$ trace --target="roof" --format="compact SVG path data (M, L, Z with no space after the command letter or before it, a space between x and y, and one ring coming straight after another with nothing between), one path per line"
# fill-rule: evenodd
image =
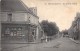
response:
M28 7L26 6L25 8L25 6L21 0L2 0L1 3L1 11L27 11L28 13Z
M1 7L0 11L18 11L27 12L31 14L36 17L39 17L33 13L27 6L28 5L26 5L20 0L2 0L1 3Z

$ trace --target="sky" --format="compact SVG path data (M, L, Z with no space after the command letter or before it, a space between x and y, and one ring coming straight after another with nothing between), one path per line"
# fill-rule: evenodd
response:
M37 14L39 17L39 21L41 22L43 20L47 20L51 22L56 22L57 26L59 27L60 31L67 29L69 29L72 23L72 22L76 16L76 13L79 12L80 12L80 0L21 0L29 7L37 7Z

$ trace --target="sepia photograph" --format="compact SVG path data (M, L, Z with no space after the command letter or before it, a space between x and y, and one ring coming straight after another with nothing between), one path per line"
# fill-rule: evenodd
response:
M0 0L0 51L80 51L80 0Z

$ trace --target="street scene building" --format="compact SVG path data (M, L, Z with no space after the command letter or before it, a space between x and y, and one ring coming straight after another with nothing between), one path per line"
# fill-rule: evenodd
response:
M70 28L68 32L70 37L76 40L80 40L80 13L77 13L75 19L72 23L72 26Z
M1 18L1 25L0 23L1 27L0 30L1 28L1 38L2 42L6 41L10 42L8 41L20 41L33 42L41 37L40 34L41 36L42 32L41 34L42 30L39 24L39 17L37 15L37 8L35 7L29 8L20 0L2 0L1 3L1 12L0 10Z
M72 18L74 17L75 12L79 11L74 8L77 8L73 6L70 4L74 4L78 5L75 3L66 3L69 1L63 1L63 2L58 0L56 1L52 1L50 0L50 3L49 0L45 0L46 1L40 0L0 0L0 8L1 6L0 11L0 51L80 51L80 12L76 13L76 17L74 18L74 22ZM68 25L72 23L72 24L69 29ZM47 1L47 3L45 2ZM61 2L62 4L60 4ZM61 5L63 4L63 6ZM74 15L73 13L74 11ZM71 6L68 6L69 5Z

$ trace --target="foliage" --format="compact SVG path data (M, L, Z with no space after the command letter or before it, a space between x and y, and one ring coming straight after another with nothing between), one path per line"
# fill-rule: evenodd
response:
M52 36L58 33L59 29L57 26L55 22L48 22L47 20L43 20L40 24L41 24L41 26L44 31L44 33L48 36Z
M68 30L64 30L61 32L65 35L68 35Z

